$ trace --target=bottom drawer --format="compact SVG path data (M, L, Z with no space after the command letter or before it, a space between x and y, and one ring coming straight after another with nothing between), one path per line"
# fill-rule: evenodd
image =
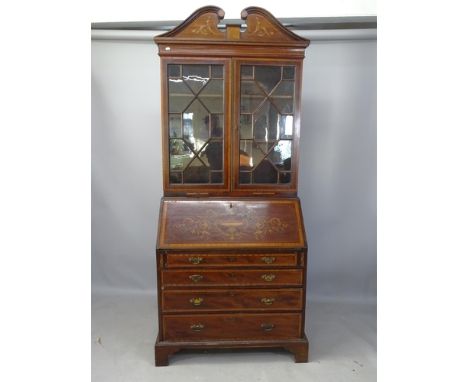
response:
M179 340L183 341L212 340L219 340L274 339L297 338L301 337L301 313L279 313L277 314L215 314L177 315L163 315L163 328L164 340Z

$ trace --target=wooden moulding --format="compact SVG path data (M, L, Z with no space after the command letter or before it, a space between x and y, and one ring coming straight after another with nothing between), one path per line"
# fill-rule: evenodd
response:
M217 341L191 342L178 342L160 341L157 339L155 346L155 362L156 366L167 366L169 361L170 356L184 349L194 350L241 349L275 349L282 348L293 354L296 363L308 363L309 343L305 335L303 338L295 339L267 341L269 340Z
M224 12L221 8L214 6L206 6L197 10L177 27L170 31L155 37L154 41L158 44L160 56L180 56L199 55L199 49L205 49L204 54L210 56L238 56L244 54L250 57L254 56L265 57L288 54L291 59L291 54L298 58L304 57L304 49L309 45L309 41L297 35L286 28L269 12L259 7L247 7L240 14L246 25L245 29L239 24L230 24L221 30L218 25L224 17Z

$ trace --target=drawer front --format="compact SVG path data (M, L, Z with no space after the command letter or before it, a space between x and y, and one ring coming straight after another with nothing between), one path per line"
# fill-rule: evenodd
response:
M237 339L241 340L249 339L253 340L258 339L276 339L297 338L301 337L301 313L278 313L276 314L199 314L191 316L185 315L163 315L163 326L164 340L181 340L186 341L209 340L232 340Z
M302 286L303 278L301 269L282 270L276 269L264 269L260 270L167 270L162 271L162 284L163 288L172 287L215 286L241 286L269 286L273 285L292 286Z
M296 253L281 253L275 254L271 253L261 254L205 254L175 253L170 253L165 255L165 259L164 263L166 268L197 267L226 267L249 266L257 266L286 267L297 266L298 262Z
M243 310L302 310L302 289L280 289L240 290L234 289L232 290L197 290L189 291L167 290L162 292L162 308L163 312L181 312Z

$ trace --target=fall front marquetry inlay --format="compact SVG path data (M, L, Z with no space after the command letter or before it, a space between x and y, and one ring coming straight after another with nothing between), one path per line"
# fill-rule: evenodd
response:
M298 184L302 64L309 41L291 32L266 10L256 7L248 7L241 12L241 20L223 22L224 11L214 6L206 6L196 11L177 27L154 38L159 48L161 88L161 120L162 146L154 148L162 151L162 173L164 196L161 200L157 244L158 317L159 327L155 348L156 366L167 366L169 356L183 349L238 348L284 348L294 354L296 362L308 362L308 341L304 331L307 258L307 245L300 204L297 194Z

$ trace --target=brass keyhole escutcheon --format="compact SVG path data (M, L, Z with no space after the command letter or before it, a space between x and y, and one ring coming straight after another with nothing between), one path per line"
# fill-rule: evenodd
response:
M203 258L198 256L194 256L196 257L189 257L188 260L191 264L197 265L201 263L203 260Z
M189 279L196 283L197 282L201 281L203 279L203 275L193 274L195 275L191 275L190 274Z
M272 305L274 303L275 299L273 298L267 298L265 297L261 299L261 302L266 305Z
M274 324L270 323L262 323L261 326L262 330L266 332L269 332L273 330L275 326Z
M198 324L194 324L190 326L191 330L194 331L199 332L204 329L204 325L200 323Z
M194 306L200 306L204 300L203 298L199 297L195 297L193 298L192 298L188 301Z
M261 259L264 263L268 264L272 264L276 259L275 257L271 256L264 256L266 257L262 257Z
M274 280L276 277L276 275L274 274L264 274L260 277L265 281L270 282Z

